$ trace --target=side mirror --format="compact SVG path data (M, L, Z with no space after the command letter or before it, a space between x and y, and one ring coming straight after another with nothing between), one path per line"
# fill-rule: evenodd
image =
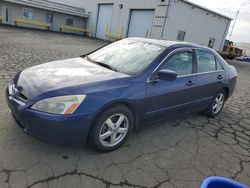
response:
M157 74L159 79L162 80L171 81L176 80L177 76L176 72L166 69L163 69L157 72L159 73Z

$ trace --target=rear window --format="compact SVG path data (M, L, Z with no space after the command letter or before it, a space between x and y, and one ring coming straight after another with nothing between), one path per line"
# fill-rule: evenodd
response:
M198 71L199 73L204 72L208 72L217 70L216 69L216 63L214 54L210 52L203 50L196 50L197 61Z

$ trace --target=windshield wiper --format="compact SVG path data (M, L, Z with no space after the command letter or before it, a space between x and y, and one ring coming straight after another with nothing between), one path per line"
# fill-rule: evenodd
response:
M95 61L95 63L97 63L99 65L114 71L117 72L118 70L116 68L104 63Z
M118 72L118 70L116 68L109 65L105 63L101 62L95 61L89 58L88 55L86 55L87 59L88 60L103 67L107 68L116 72Z
M87 54L83 54L85 55L80 55L81 58L83 58L87 56Z

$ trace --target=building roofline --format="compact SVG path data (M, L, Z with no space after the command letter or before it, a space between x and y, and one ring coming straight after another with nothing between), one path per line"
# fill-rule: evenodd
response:
M179 0L186 3L192 5L201 9L217 15L227 19L229 20L233 20L234 19L230 17L225 15L213 10L208 8L195 3L188 0Z
M88 18L90 15L90 13L85 11L85 9L84 8L80 8L69 5L62 4L60 3L54 2L47 0L4 0L2 1L6 2L23 5L36 8L43 9L56 12L62 13L75 16L84 17Z

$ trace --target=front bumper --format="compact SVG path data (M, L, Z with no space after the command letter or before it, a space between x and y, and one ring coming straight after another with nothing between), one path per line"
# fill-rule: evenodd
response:
M8 89L6 91L6 100L9 107L12 115L14 119L18 125L24 132L28 134L50 142L61 144L72 145L70 144L77 145L85 145L86 141L87 141L88 135L90 128L95 116L94 114L86 114L58 115L50 114L39 112L23 107L15 101L9 99Z

